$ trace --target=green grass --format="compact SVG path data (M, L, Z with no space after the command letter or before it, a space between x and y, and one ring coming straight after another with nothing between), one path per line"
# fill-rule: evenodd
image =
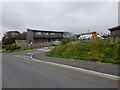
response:
M14 51L12 52L17 52L25 50L28 50L32 48L22 47L21 48Z
M2 51L0 51L0 52L4 53L8 52L7 53L15 52L19 52L21 51L28 50L38 48L42 48L44 46L34 47L33 48L25 47L17 46L18 49L16 49L16 45L14 44L10 45L9 46L2 49ZM8 47L9 50L7 50ZM12 46L12 47L11 48L11 46ZM21 48L18 48L19 47ZM11 51L11 49L12 49L12 50Z
M111 41L97 40L94 40L90 41L82 41L74 43L61 44L55 47L54 49L44 55L55 57L60 57L80 60L89 61L96 61L109 63L120 64L120 58L118 54L120 52L120 48L118 51L118 44L120 44L120 41L113 41L109 42Z
M7 53L13 52L17 52L25 50L29 50L31 48L21 47L20 49L14 50L12 51L3 49L2 52L3 53L9 52Z
M3 53L8 52L17 52L25 50L28 50L32 48L30 48L18 46L14 44L10 45L9 45L2 49L2 51Z
M0 53L2 53L2 50L0 50Z

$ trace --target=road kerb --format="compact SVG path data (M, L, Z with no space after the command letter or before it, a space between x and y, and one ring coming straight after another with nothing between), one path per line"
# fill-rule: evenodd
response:
M71 69L75 70L86 73L98 76L111 79L116 80L120 80L120 77L118 76L113 75L99 72L94 71L81 68L77 67L70 66L68 65L60 64L52 62L51 62L40 60L33 58L33 55L40 52L36 52L36 53L33 53L31 56L31 59L35 61L47 64L55 65L58 66Z

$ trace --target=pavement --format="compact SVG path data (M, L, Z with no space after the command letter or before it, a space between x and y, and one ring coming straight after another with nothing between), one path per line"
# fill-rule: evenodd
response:
M34 53L33 58L40 60L51 62L62 64L71 66L76 67L82 68L85 69L94 71L104 73L113 75L118 76L119 76L120 72L119 74L118 70L119 72L118 68L119 70L119 65L115 64L103 63L95 62L87 61L77 60L62 58L58 58L45 56L44 53L46 53L46 52L51 50L49 49L53 49L49 47L49 48L38 49L36 50L40 52L35 54Z
M67 65L71 66L85 69L94 71L103 73L112 75L119 76L120 74L119 69L120 65L107 63L103 63L88 61L76 60L63 58L49 57L44 55L44 54L54 48L55 47L46 47L42 48L36 49L21 51L22 52L10 53L16 57L22 58L26 58L30 59L32 54L34 54L32 57L35 59L44 61L56 63L61 64Z
M70 69L62 67L58 67L50 64L45 64L37 62L36 62L32 60L27 57L27 58L18 57L14 56L15 52L14 54L4 53L2 56L2 88L118 88L118 81L106 78L99 77L94 75L88 74L81 72L80 72Z

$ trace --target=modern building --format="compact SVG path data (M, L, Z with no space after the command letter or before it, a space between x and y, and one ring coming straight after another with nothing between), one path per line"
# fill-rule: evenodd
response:
M120 39L120 25L117 26L112 28L107 29L110 31L110 38L115 39Z
M29 42L30 44L30 42L34 43L38 43L51 42L51 41L63 39L63 33L65 33L61 31L49 30L39 30L27 29L27 42Z

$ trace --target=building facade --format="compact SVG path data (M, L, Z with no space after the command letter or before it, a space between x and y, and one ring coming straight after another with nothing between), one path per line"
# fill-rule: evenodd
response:
M110 38L115 39L120 39L120 25L112 28L107 29L110 31Z
M51 31L47 30L49 31L43 30L37 30L27 29L27 42L31 43L29 42L35 43L39 43L50 42L55 40L59 40L63 38L63 33L65 32L57 31Z

